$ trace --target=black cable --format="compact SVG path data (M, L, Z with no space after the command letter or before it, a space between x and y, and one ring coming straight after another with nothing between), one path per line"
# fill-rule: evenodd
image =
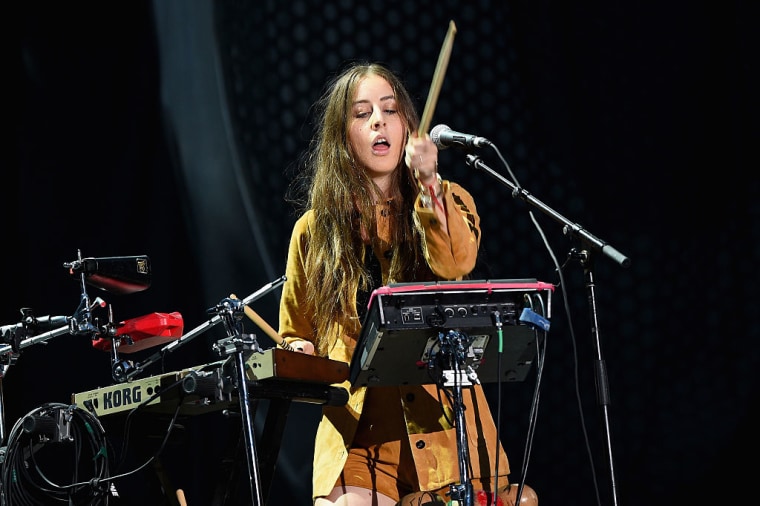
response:
M23 506L49 505L56 502L87 506L108 504L108 490L96 485L107 480L109 471L108 455L105 449L105 433L101 424L92 414L73 405L49 403L33 410L16 422L8 436L8 443L2 469L2 503ZM62 477L50 477L61 470L61 457L57 456L50 462L45 459L55 452L68 454L75 464L71 468L73 485L62 485L57 483ZM77 483L80 473L87 471L92 476L88 482ZM88 463L92 465L92 469L87 469Z
M112 482L135 473L146 467L162 453L176 423L182 403L180 399L171 419L164 438L154 455L136 469L119 475L110 476L109 443L102 425L95 415L74 405L46 404L30 412L16 422L9 434L0 480L0 504L18 506L44 506L57 503L81 506L104 506L108 504ZM54 458L52 467L46 467L45 450L68 450L74 464L71 468L71 484L58 484L50 471L60 471L61 456ZM179 386L183 380L179 380L150 398L130 412L125 430L128 435L132 414L168 390ZM26 423L34 428L34 420L42 421L48 433L39 433L27 430ZM58 422L51 434L50 422ZM92 469L85 473L87 463L92 463ZM127 436L122 451L126 451Z
M142 464L134 469L113 476L111 480L116 480L133 475L143 469L160 456L164 449L174 428L182 406L182 395L178 400L177 405L170 421L165 435L161 443L153 455ZM177 388L182 384L185 378L180 378L165 388L161 389L130 411L125 422L124 435L122 443L122 455L119 463L119 467L123 464L126 454L130 428L133 415L159 397L172 389Z

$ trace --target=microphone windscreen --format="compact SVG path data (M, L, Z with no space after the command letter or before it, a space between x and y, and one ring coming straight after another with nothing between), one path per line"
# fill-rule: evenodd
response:
M436 144L439 150L448 148L448 146L440 140L441 133L446 131L451 130L450 127L444 124L441 124L434 126L430 133L431 140Z

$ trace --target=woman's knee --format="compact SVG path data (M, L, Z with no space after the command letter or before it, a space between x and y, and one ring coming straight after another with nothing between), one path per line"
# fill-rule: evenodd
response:
M534 489L528 485L524 484L521 492L519 506L538 506L538 498ZM520 490L519 484L511 484L500 494L500 498L505 502L505 506L516 506L517 495Z
M374 490L353 486L339 486L334 488L328 496L316 498L313 506L395 506L395 500L384 495Z

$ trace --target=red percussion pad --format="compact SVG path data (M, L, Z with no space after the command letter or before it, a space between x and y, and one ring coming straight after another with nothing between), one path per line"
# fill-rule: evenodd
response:
M180 338L183 331L183 318L179 312L161 313L157 312L121 322L116 331L116 336L120 336L119 352L126 353L132 353L156 346L165 344ZM113 344L111 338L102 337L93 341L93 346L103 351L111 351Z

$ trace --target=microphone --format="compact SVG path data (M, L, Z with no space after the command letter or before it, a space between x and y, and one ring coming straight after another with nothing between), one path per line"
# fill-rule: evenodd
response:
M48 316L36 317L31 317L26 320L26 323L38 330L42 330L47 331L57 329L68 324L70 318L66 316L54 316L46 315Z
M450 127L444 124L434 126L430 133L431 138L439 149L445 149L451 146L467 148L476 147L485 147L493 145L490 141L483 137L453 131Z
M6 325L0 327L0 342L10 343L16 340L22 340L46 331L54 330L69 324L69 317L63 316L50 316L34 317L30 308L22 308L22 320L18 323Z

